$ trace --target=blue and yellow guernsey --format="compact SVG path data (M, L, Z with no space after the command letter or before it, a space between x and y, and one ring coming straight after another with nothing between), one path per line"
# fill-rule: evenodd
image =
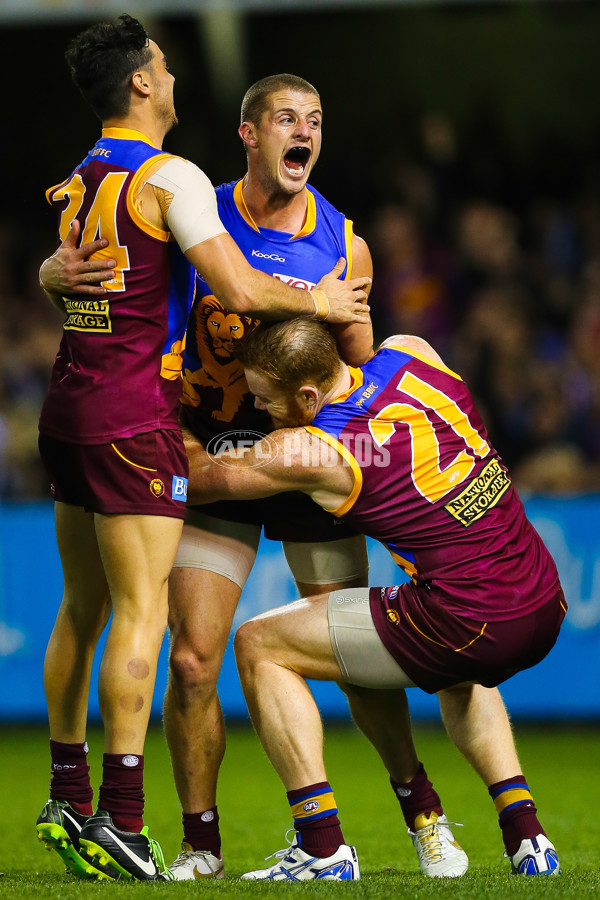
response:
M543 606L557 591L558 579L555 564L526 515L505 467L490 440L464 381L450 369L403 346L386 346L361 368L351 369L351 388L324 407L306 429L335 448L354 472L354 488L342 505L331 511L358 531L382 542L405 572L417 583L434 584L451 613L489 621L500 621L527 614Z
M205 443L220 434L234 432L247 439L248 433L263 434L272 430L269 415L255 408L241 365L234 355L235 343L256 326L258 321L224 309L205 281L198 277L196 297L189 320L187 342L184 356L182 410L185 424ZM307 188L307 214L302 229L295 235L256 226L246 206L243 195L243 180L217 186L218 211L222 222L252 266L297 288L310 289L343 257L348 261L341 278L349 278L352 270L352 223L313 188Z
M133 202L151 167L161 160L172 157L153 146L145 135L129 129L107 128L85 159L64 182L48 190L46 197L58 214L60 240L64 240L75 217L81 224L81 244L101 237L108 239L108 247L94 256L117 259L114 280L105 283L106 297L65 297L67 315L63 334L40 419L40 431L49 436L74 443L99 444L153 430L177 428L182 358L187 320L195 289L195 271L176 244L171 233L153 226L143 218Z

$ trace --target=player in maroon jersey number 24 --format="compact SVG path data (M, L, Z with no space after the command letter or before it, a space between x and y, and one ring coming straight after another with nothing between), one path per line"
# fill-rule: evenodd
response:
M282 319L302 314L334 322L369 321L365 278L339 280L343 259L309 291L298 291L252 268L219 219L214 189L205 174L190 162L162 151L163 138L176 123L172 77L163 53L137 20L123 14L117 22L92 25L74 39L65 55L74 81L102 124L102 134L81 164L46 194L57 215L60 240L103 241L103 285L71 297L49 292L50 299L64 315L63 335L40 416L40 451L52 483L57 539L66 587L45 656L44 677L50 727L52 770L50 797L36 823L39 837L77 874L94 878L152 880L170 876L158 847L143 828L143 752L159 652L167 621L167 583L179 541L186 507L187 461L178 416L182 353L196 270L202 271L228 307L245 315ZM112 611L98 682L105 742L98 811L93 815L86 740L87 706L94 649Z

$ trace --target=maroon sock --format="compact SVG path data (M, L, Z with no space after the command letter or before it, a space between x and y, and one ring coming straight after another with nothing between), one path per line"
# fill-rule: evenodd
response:
M528 785L523 775L519 774L511 778L492 784L488 789L499 814L498 820L507 854L512 857L518 850L522 840L535 837L540 834L547 835L537 817L537 809L530 794Z
M195 851L207 851L220 858L221 840L219 825L219 817L216 806L199 813L182 813L183 830L183 840Z
M298 827L300 838L300 845L303 851L309 855L325 859L335 853L339 846L345 843L339 818L336 814L314 822Z
M104 753L103 758L103 780L99 790L98 808L108 811L116 827L122 831L140 832L143 826L144 795L143 786L144 756L135 754L116 754Z
M304 816L304 810L302 817L294 815L294 826L299 834L299 842L303 851L312 856L323 858L330 856L345 842L329 782L321 782L299 789L287 792L287 797L292 809L306 799L311 798L311 810L308 816ZM314 797L320 798L322 809L326 810L331 814L323 816L318 810L319 802L315 805Z
M87 755L88 749L87 742L81 743L63 743L50 739L51 767L50 795L51 799L68 801L75 811L85 815L91 815L93 794L89 776L89 766L87 762Z
M443 808L439 797L427 775L422 763L419 763L419 768L415 776L409 782L399 783L390 777L390 782L399 801L407 827L414 832L416 817L421 814L430 815L433 811L439 815L443 815Z

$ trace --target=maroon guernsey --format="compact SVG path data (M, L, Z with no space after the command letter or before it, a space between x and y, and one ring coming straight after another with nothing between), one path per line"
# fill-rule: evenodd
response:
M194 294L195 273L168 231L159 230L143 219L132 201L148 169L166 155L152 145L144 135L126 128L104 129L100 140L66 181L46 192L49 202L58 210L60 238L65 238L75 217L81 222L82 244L102 236L110 241L101 255L118 260L114 280L104 284L108 293L102 298L77 297L65 298L67 320L39 421L41 434L75 444L103 444L151 431L178 428L178 403L181 390L181 365L187 318Z
M338 449L355 474L355 486L349 498L334 513L348 521L354 528L384 543L415 584L430 589L448 612L480 622L500 622L519 618L542 608L560 589L555 563L527 517L504 464L492 446L465 383L452 371L405 348L387 346L359 369L351 369L353 384L347 392L323 408L308 429ZM386 608L372 604L374 622L381 637L394 617L394 591L387 591Z

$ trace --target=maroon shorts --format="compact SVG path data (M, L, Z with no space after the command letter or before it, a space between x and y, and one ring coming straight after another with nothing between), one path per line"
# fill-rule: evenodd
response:
M186 509L188 463L181 434L177 429L144 433L107 444L95 445L72 444L42 435L38 438L40 453L51 480L51 496L56 501L83 507L86 511L104 514L126 514L166 516L184 518Z
M476 682L488 687L494 687L518 672L533 666L542 660L554 645L567 610L567 605L560 585L554 597L534 612L511 620L495 622L479 622L450 613L433 591L412 582L388 588L371 588L369 594L371 614L380 639L401 668L417 686L430 693L464 682Z

